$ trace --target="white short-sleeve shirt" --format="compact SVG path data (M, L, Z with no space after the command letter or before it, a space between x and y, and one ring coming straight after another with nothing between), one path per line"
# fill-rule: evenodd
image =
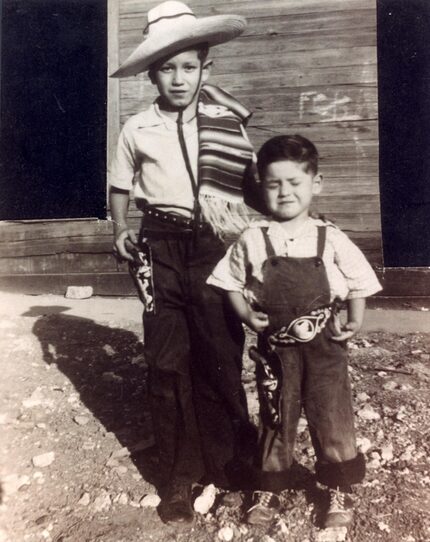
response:
M190 177L187 170L179 142L176 121L161 113L156 102L147 109L129 118L125 124L120 135L116 152L108 172L109 185L124 190L134 190L134 197L145 199L151 204L168 211L172 210L190 217L194 203L194 196ZM183 125L184 136L190 161L194 176L197 180L198 148L198 129L196 117ZM133 181L136 175L137 181L133 187Z
M243 232L236 242L230 246L225 256L217 265L206 282L210 284L228 291L241 291L249 302L259 302L263 278L262 266L267 257L266 246L260 227L265 226L276 255L295 257L312 257L317 255L317 227L321 225L328 227L323 258L330 288L331 300L338 298L343 300L370 296L382 289L374 271L359 248L338 228L321 220L310 218L295 238L289 238L280 224L275 221L259 221Z

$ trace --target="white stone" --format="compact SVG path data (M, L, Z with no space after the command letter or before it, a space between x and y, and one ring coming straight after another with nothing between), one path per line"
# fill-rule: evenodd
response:
M232 540L234 536L234 532L232 528L228 526L225 526L218 531L218 538L222 541L228 542Z
M308 425L307 421L304 417L300 417L298 422L297 433L299 434L303 433L306 429Z
M112 346L108 344L105 344L103 347L103 351L109 356L113 356L116 353Z
M371 442L368 438L364 437L357 437L357 446L360 452L364 454L366 454L372 446Z
M208 513L210 509L213 505L215 501L216 495L216 487L212 484L207 485L209 486L205 486L200 496L195 499L194 504L194 510L199 513L204 515Z
M53 452L49 452L35 456L32 458L32 462L35 467L42 468L46 467L52 464L55 459L55 453Z
M123 505L127 505L128 503L128 497L126 493L121 493L119 496L118 500L118 504Z
M393 380L391 380L383 384L383 389L388 391L392 391L398 388L398 383Z
M26 485L30 485L30 479L28 475L9 474L3 478L3 488L5 495L11 495L15 493L22 487Z
M73 418L74 422L81 426L85 425L89 422L89 418L86 416L80 415L78 415Z
M378 521L378 526L379 530L389 533L391 532L391 531L388 525L385 523L381 521L379 523Z
M159 496L155 494L149 494L147 495L146 495L140 500L139 505L140 507L145 508L155 508L160 504L161 500Z
M346 540L347 532L347 527L332 527L322 530L320 530L317 534L316 538L316 542L343 542Z
M376 412L373 408L368 405L366 405L366 406L359 410L357 414L361 419L368 420L379 420L381 416L378 412Z
M392 460L394 456L393 451L393 446L392 444L388 444L388 445L382 447L381 449L381 453L380 453L382 460L386 461L390 461Z
M90 298L93 294L93 288L90 286L68 286L65 295L66 298L71 299L83 299Z
M370 397L367 393L363 392L362 392L358 394L357 395L357 400L360 402L367 402L370 398Z
M10 421L9 414L7 413L0 413L0 425L5 425L9 423L10 423L11 419Z
M79 501L78 500L78 505L83 506L88 506L90 502L90 496L88 492L84 492L86 493L83 493Z
M93 507L96 512L100 512L109 509L111 505L111 499L108 493L105 490L94 500Z

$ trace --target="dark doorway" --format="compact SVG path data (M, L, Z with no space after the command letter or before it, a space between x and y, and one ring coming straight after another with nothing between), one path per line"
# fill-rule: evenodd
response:
M378 0L378 58L380 169L381 207L384 256L384 264L388 267L417 267L430 265L430 49L429 45L430 29L430 3L426 0Z
M107 59L107 2L100 0L3 0L1 23L1 95L0 220L106 217L106 81Z

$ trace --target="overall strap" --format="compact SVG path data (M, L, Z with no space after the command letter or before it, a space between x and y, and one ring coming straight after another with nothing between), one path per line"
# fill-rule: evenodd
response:
M261 230L263 237L265 245L267 257L268 258L272 257L276 255L271 241L268 234L268 227L262 227Z
M327 228L326 226L318 226L317 229L317 258L322 259L325 247Z

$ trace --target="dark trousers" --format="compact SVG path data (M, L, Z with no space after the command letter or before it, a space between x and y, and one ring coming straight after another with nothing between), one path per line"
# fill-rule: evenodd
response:
M299 418L303 407L307 419L311 438L317 459L316 472L318 481L330 487L345 486L362 481L364 474L364 459L361 454L357 454L351 393L347 364L347 354L345 345L331 341L329 328L325 327L311 342L277 347L272 362L279 364L274 370L281 375L282 381L280 407L281 425L275 429L262 421L260 432L261 489L269 491L280 491L289 486L289 470L293 461L293 452Z
M215 265L225 252L224 244L208 230L201 231L197 239L191 234L176 235L179 230L166 225L164 239L160 224L150 224L147 219L143 226L150 230L157 228L157 235L147 233L152 250L156 315L144 315L144 338L146 357L150 369L149 394L156 442L159 448L160 470L167 482L174 480L191 483L204 477L221 485L228 483L224 469L239 453L242 436L250 433L245 393L241 383L241 370L244 336L242 325L230 309L224 296L206 284L206 280Z

